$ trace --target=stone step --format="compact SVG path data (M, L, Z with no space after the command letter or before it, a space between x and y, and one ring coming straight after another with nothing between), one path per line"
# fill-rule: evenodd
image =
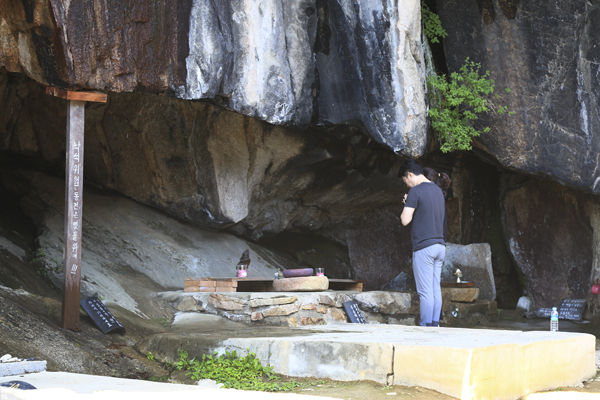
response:
M221 351L253 351L261 361L272 365L275 372L290 376L324 378L344 381L369 380L391 385L422 386L463 400L482 399L516 399L533 392L578 384L595 375L595 337L589 334L537 331L530 332L455 328L433 328L360 324L343 324L335 326L314 326L302 336L234 338L225 340L214 350Z

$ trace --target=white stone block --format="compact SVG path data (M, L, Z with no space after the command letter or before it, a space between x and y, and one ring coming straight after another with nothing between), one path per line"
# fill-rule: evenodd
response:
M29 373L45 371L46 369L46 360L40 361L26 361L14 362L0 363L0 377L18 375Z

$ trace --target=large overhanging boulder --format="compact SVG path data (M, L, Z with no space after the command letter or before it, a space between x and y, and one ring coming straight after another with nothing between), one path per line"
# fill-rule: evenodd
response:
M493 129L490 133L481 136L480 145L504 166L535 174L543 174L565 184L600 193L600 109L599 105L600 97L600 30L596 27L600 16L600 3L583 0L552 2L542 0L520 1L511 0L467 1L455 2L436 0L437 9L449 36L444 40L444 48L450 72L458 69L468 56L490 71L500 97L497 104L506 104L516 113L511 116L498 117L489 121ZM504 93L504 88L511 88L511 94Z
M165 211L183 221L219 229L229 229L242 236L258 240L283 232L310 232L325 236L342 246L343 257L331 256L332 264L319 264L323 254L332 255L340 253L330 245L319 247L314 260L302 260L310 265L324 266L337 277L363 279L368 288L379 289L407 265L406 255L409 250L408 230L399 223L404 188L398 172L402 160L387 149L375 143L356 129L344 128L298 130L275 126L204 102L192 102L165 96L136 93L113 93L106 104L91 104L86 107L85 185L92 184L119 192L130 198ZM42 86L19 75L0 73L0 98L6 111L0 114L0 149L5 157L9 154L33 157L58 172L63 172L66 110L63 100L44 95ZM352 274L348 275L348 264L354 265Z
M5 1L0 11L0 65L13 72L23 72L41 83L125 93L139 89L168 93L184 99L209 99L238 112L279 125L294 125L352 123L364 126L372 137L399 153L415 157L423 154L426 144L425 70L421 42L420 1L414 0L371 2L366 0L321 2L314 0L290 1L281 0L220 2L197 0L183 2L143 1L132 3L79 2L55 0L36 2Z
M337 224L358 211L400 202L402 192L401 181L397 176L401 159L380 146L367 143L368 139L356 131L344 129L344 137L336 139L336 132L305 131L301 134L290 129L278 127L203 102L189 102L164 96L126 93L112 95L106 105L88 105L86 112L85 164L86 180L121 193L140 202L160 208L179 218L196 224L220 228L243 222L245 228L238 233L257 238L264 233L277 233L294 228L315 230ZM35 83L0 73L0 93L6 112L0 115L0 150L27 155L34 155L53 165L60 165L64 159L66 108L63 101L43 94L43 88Z

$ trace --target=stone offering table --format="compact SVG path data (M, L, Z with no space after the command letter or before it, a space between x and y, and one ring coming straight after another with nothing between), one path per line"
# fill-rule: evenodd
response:
M288 279L299 279L297 278L283 278L278 280L248 277L244 278L222 278L202 277L196 278L188 277L184 279L184 292L264 292L287 291L296 291L291 289L286 289L287 286L292 287L302 287L302 284L298 283L293 284L288 282L300 282L298 281L288 281ZM306 285L312 285L315 289L302 289L297 291L320 291L323 290L352 291L362 291L363 287L362 281L347 279L342 279L328 278L324 276L322 277L307 277ZM326 279L328 286L323 285ZM283 281L275 284L274 281ZM318 278L325 278L324 280Z
M474 286L473 282L463 282L459 283L453 282L442 282L441 286L443 302L442 311L446 313L454 312L453 317L461 319L473 314L482 314L492 319L497 318L497 304L495 300L479 299L480 289Z
M273 289L277 292L295 292L300 291L304 292L317 291L323 291L329 289L329 279L325 276L308 276L305 277L281 278L273 281Z
M466 302L468 303L473 302L478 299L479 295L479 288L473 286L473 282L463 282L459 283L455 282L441 282L442 294L443 298L453 302Z

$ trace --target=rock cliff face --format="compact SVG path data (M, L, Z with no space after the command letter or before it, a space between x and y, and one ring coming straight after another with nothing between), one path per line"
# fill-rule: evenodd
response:
M548 176L564 184L600 193L600 79L600 31L597 27L600 16L600 5L597 1L575 0L566 2L541 0L523 1L490 0L486 1L456 1L438 0L436 2L443 26L449 31L444 46L449 71L457 70L467 57L480 62L495 80L500 103L508 105L516 114L491 120L493 131L480 137L480 144L504 166L526 172ZM504 93L503 88L511 88L511 94Z
M519 268L526 279L525 288L535 301L536 306L557 306L563 298L585 298L590 288L589 284L593 261L594 235L594 230L599 228L593 224L586 204L593 201L584 195L549 182L539 182L512 177L506 177L504 184L506 188L503 197L503 215L509 247Z
M410 0L373 2L368 0L350 1L343 0L331 2L322 1L318 12L324 14L320 33L329 32L330 42L320 35L316 55L317 71L319 75L318 120L337 123L359 119L375 139L399 153L413 157L423 155L427 143L426 136L424 89L425 66L421 41L420 2Z
M1 151L44 162L47 169L63 172L65 102L42 94L44 85L109 91L109 104L86 106L86 181L110 189L196 225L226 230L250 239L275 242L288 234L307 234L327 239L336 271L365 281L367 289L379 289L402 270L410 275L409 229L399 227L400 201L406 189L397 177L401 156L423 156L424 162L453 174L453 196L448 200L449 240L461 244L490 242L499 302L521 295L513 262L521 273L521 282L540 306L554 303L561 297L584 296L590 277L600 276L597 250L600 233L597 200L580 192L600 192L599 152L600 40L593 23L600 17L600 3L578 0L567 2L493 0L433 1L450 36L443 43L449 71L457 69L468 56L490 70L501 96L497 102L508 105L516 114L490 120L493 131L477 140L477 154L481 157L427 155L426 113L419 1L411 0L373 2L365 0L281 0L220 2L195 0L118 2L49 0L0 0L0 143ZM573 189L506 171L547 176ZM576 240L560 238L561 231ZM559 194L546 201L547 192Z
M479 147L505 167L536 175L544 175L563 184L593 193L600 193L600 134L600 80L600 34L596 26L600 18L600 3L581 0L567 2L547 1L438 1L434 3L449 36L444 40L444 49L449 71L457 70L468 56L490 71L500 97L498 104L507 104L516 114L488 120L493 129L478 140ZM511 255L522 274L525 289L532 295L537 305L556 305L563 297L585 297L589 290L591 276L598 276L598 262L594 243L598 226L595 209L596 200L556 184L506 176L503 180L505 193L499 199L502 209L504 233ZM511 88L509 95L503 88Z
M0 13L0 31L6 38L0 46L0 65L13 72L23 72L41 83L118 92L127 92L140 89L169 93L184 99L210 99L231 109L278 125L289 124L297 125L356 122L363 125L373 138L399 153L415 157L423 155L427 139L424 90L424 63L421 42L420 4L418 0L388 1L376 4L366 1L268 0L257 4L251 1L219 2L192 0L173 3L149 1L126 3L99 0L88 3L55 0L45 1L21 2L17 0L5 0L6 5Z

